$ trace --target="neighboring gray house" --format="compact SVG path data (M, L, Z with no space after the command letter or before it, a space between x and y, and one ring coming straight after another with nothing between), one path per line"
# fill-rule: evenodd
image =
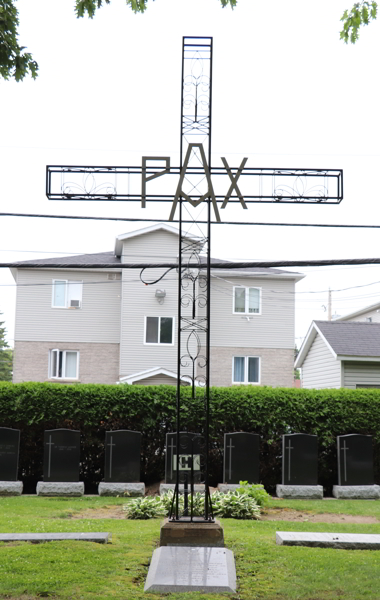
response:
M380 303L378 303L369 306L349 314L342 317L335 319L340 322L343 321L350 321L367 322L380 323Z
M359 388L380 388L380 323L352 321L336 321L313 321L306 337L301 347L295 364L295 368L301 368L302 388L338 388L342 387L354 389Z
M18 285L17 292L14 363L14 382L29 381L49 381L95 383L159 384L176 382L177 354L177 275L175 270L154 286L143 285L137 269L120 269L120 263L176 262L178 253L178 230L163 223L118 236L114 252L51 259L36 261L42 265L61 263L63 268L30 269L26 261L12 271ZM303 275L276 269L246 268L237 271L212 269L211 308L211 385L228 386L239 383L291 387L293 382L294 332L294 285ZM152 281L158 277L157 269L144 272L145 280ZM97 265L107 262L115 266L109 271L97 269ZM89 262L94 265L92 269L73 268Z

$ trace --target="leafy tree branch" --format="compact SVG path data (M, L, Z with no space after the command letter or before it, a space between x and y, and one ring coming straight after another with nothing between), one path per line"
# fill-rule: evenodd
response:
M360 2L356 2L350 11L346 10L341 18L343 24L343 29L340 33L340 38L347 44L349 40L353 44L355 44L359 38L359 30L362 25L368 25L369 23L377 18L378 5L376 1L372 0L363 0Z
M18 27L19 23L18 12L14 4L14 0L0 0L0 77L6 79L13 78L17 81L21 81L29 72L34 79L37 77L38 66L30 53L24 52L25 46L20 46L17 39L18 35Z
M103 4L110 4L111 0L76 0L76 5L75 10L77 17L83 17L86 13L92 19L97 9L101 7ZM146 9L148 0L126 0L126 4L136 13L143 13ZM225 7L229 5L233 8L237 5L237 0L220 0L222 7Z

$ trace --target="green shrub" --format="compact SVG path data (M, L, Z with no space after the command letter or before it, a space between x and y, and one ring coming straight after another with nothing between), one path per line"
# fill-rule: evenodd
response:
M245 493L255 500L258 506L263 507L268 505L270 499L270 495L266 492L262 484L250 484L246 481L240 481L240 488L238 488L239 493Z
M129 501L123 508L126 513L126 517L129 519L139 519L144 520L152 518L157 518L166 514L165 509L162 504L159 496L154 497L150 496L146 496L146 497L134 499Z
M260 519L260 508L253 497L244 492L235 491L226 493L216 492L211 496L214 516L227 518L246 519ZM162 496L138 498L130 501L123 506L127 519L145 519L156 518L162 516L168 516L173 499L174 493L170 491ZM193 516L200 516L204 515L204 494L196 493L193 499ZM184 506L184 497L181 493L179 497L179 514L183 516ZM190 513L190 504L191 500L189 496L189 515Z
M204 495L198 492L194 494L193 501L193 516L202 516L204 513ZM169 491L161 496L161 501L164 508L167 516L169 515L170 509L172 504L174 493L173 491ZM182 516L184 509L184 496L182 493L179 497L179 511ZM188 507L188 511L190 515L191 509L191 498L189 494Z
M127 429L142 432L141 465L141 480L147 483L162 480L165 470L165 434L176 429L176 386L101 385L85 384L70 385L51 383L16 383L0 382L0 426L21 429L19 478L23 481L25 493L35 493L37 482L42 479L43 465L43 434L45 429L62 428L81 430L81 466L80 479L85 482L86 493L96 493L98 484L104 477L104 453L105 431ZM290 388L274 388L259 386L234 386L227 388L210 388L210 432L209 483L214 486L223 481L223 446L225 433L242 431L260 434L260 480L267 491L272 492L281 480L282 435L289 433L317 434L319 443L319 482L329 494L337 481L336 436L351 433L373 435L375 483L380 485L380 389L343 389L313 390ZM204 391L198 387L195 399L191 397L191 389L184 386L181 390L181 421L185 429L202 434L204 430Z
M246 493L237 490L225 493L215 492L212 496L213 512L215 516L227 518L244 519L260 519L260 508L253 497Z

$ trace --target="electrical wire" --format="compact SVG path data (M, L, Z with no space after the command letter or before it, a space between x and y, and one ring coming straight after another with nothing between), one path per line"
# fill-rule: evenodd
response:
M261 226L290 227L304 227L327 228L360 229L380 229L380 225L354 224L348 224L298 223L260 222L230 221L212 221L212 225L238 225ZM65 215L44 214L24 213L17 213L1 212L0 217L9 217L42 218L61 219L84 220L116 221L131 222L143 222L168 223L168 219L135 218L127 217L103 217L87 216ZM194 219L190 220L186 220L182 219L182 223L194 223ZM207 225L207 221L197 221L197 223ZM174 219L169 223L179 223L179 220Z

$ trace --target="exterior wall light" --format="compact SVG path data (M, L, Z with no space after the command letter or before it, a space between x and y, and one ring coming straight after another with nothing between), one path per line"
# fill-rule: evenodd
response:
M166 291L163 289L156 289L155 294L155 296L159 304L163 304L164 300L166 296Z

